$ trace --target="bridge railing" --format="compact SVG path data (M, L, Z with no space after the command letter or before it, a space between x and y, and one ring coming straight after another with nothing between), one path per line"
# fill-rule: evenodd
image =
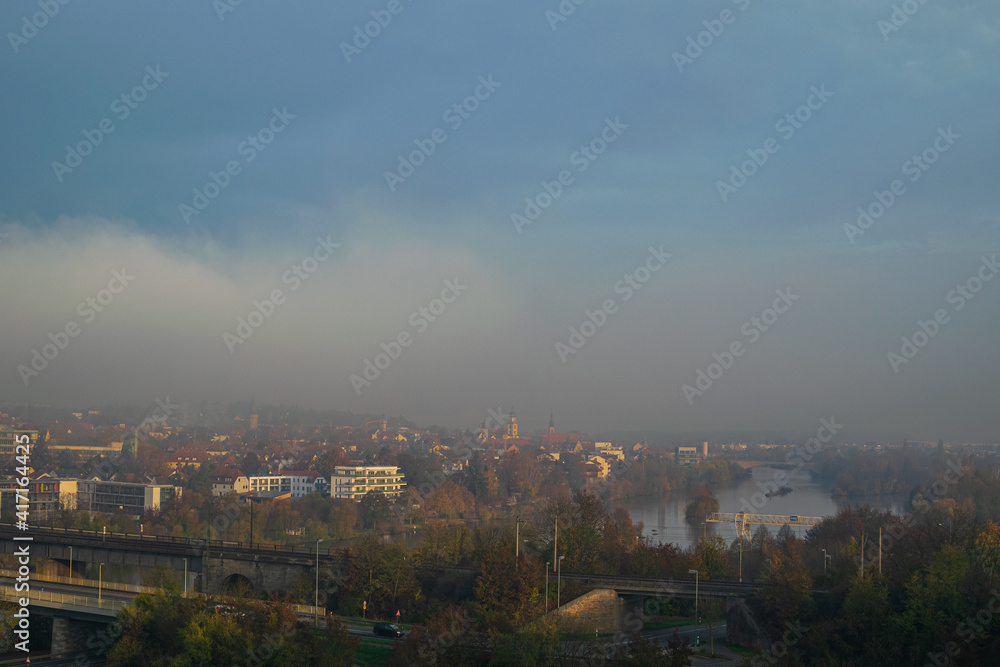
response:
M762 525L770 525L813 526L817 525L828 517L812 517L796 515L771 515L744 513L723 513L717 512L711 514L706 518L706 522L735 523L738 522L747 524Z
M32 602L49 602L57 604L97 609L114 613L120 611L127 603L123 601L113 600L100 600L92 596L80 596L64 594L47 591L31 590L27 595L23 592L17 592L14 587L3 585L0 589L6 595L12 598L21 597L26 597Z
M104 540L135 540L155 544L173 544L201 548L207 546L212 550L220 550L232 548L274 553L292 553L315 556L317 549L315 544L302 544L292 545L254 542L252 546L248 543L240 541L230 541L199 538L191 538L162 535L154 535L143 533L108 532L45 526L30 526L29 531L37 533L46 533L54 535L72 535ZM22 534L13 524L1 523L0 530ZM336 547L320 547L320 554L329 556L336 551Z
M85 587L99 588L121 592L140 593L148 593L152 594L158 592L158 588L139 585L94 580L81 577L70 577L32 572L31 577L32 581L46 582ZM15 578L20 574L13 570L0 569L0 578Z

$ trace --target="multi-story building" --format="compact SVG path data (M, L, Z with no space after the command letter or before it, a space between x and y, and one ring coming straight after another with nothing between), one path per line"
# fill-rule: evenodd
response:
M596 453L608 459L616 459L620 461L624 460L625 456L623 448L620 446L616 446L609 442L598 442L594 444Z
M293 500L308 494L316 492L322 492L326 486L326 481L319 473L312 471L280 471L276 474L252 476L248 476L249 489L250 493L260 493L275 492L290 493Z
M376 466L352 465L350 466L336 466L331 481L331 497L337 499L344 499L359 500L370 490L380 491L388 498L399 497L405 484L403 475L398 474L398 466Z
M0 455L14 455L16 452L16 444L22 444L35 445L38 441L38 431L31 429L16 429L0 425ZM23 435L27 435L29 439L26 444L23 441Z
M699 458L698 448L691 446L677 446L675 454L675 462L681 466L689 466L698 462Z
M290 470L279 470L279 475L290 479L290 488L293 499L298 498L311 493L322 493L326 491L328 487L327 480L318 473L314 471Z
M595 455L588 457L588 462L596 468L597 472L597 477L602 479L607 477L610 472L610 462L604 456L598 455Z
M147 510L158 510L167 503L181 496L183 489L171 485L149 484L138 482L128 482L53 478L31 480L27 489L29 519L45 519L62 510L80 510L107 513L123 512L130 515L140 515ZM2 480L0 484L0 506L11 509L16 503L16 490L20 488L14 480Z

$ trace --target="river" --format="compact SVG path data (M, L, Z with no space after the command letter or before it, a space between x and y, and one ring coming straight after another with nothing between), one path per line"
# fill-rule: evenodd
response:
M720 512L732 513L753 508L759 514L794 515L817 517L832 516L849 503L856 506L868 504L877 509L902 513L906 499L896 496L873 496L865 498L854 498L844 501L830 497L831 484L813 478L808 470L784 470L789 481L785 484L794 490L788 494L765 499L765 503L760 505L764 493L759 485L772 481L779 470L763 465L752 468L752 478L712 489L720 502ZM733 524L708 523L692 526L685 521L685 509L693 494L693 489L679 489L661 497L645 496L628 499L617 504L630 512L633 522L644 522L644 535L660 543L671 542L684 549L695 542L703 535L719 535L729 543L738 536ZM792 527L799 537L804 537L808 527ZM773 534L781 526L769 526Z

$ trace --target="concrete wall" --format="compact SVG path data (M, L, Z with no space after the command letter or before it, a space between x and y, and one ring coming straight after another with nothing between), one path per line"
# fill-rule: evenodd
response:
M613 589L595 589L563 605L561 609L550 613L556 620L562 632L573 633L591 633L596 631L600 633L615 633L623 631L624 617L624 602Z

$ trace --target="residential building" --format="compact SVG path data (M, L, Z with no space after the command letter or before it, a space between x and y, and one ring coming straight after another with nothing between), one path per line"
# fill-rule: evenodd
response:
M31 445L37 444L38 440L38 431L31 429L16 429L0 425L0 455L16 455L16 444L23 444L23 436L27 435L29 439L26 444Z
M130 515L140 515L147 510L159 510L167 503L181 496L183 489L175 486L137 482L106 481L98 479L33 479L28 486L28 516L33 519L45 519L62 510L80 510L107 513L123 512ZM0 507L9 508L16 504L16 490L20 488L14 480L1 480L0 485Z
M223 495L227 493L245 493L250 490L248 478L239 469L232 467L220 467L213 471L210 477L212 484L212 491L213 495Z
M597 477L602 479L607 477L611 469L609 460L602 456L598 455L588 457L588 462L596 467L597 471Z
M325 491L326 481L319 473L312 471L289 471L283 470L276 474L253 476L248 476L249 489L250 493L263 493L280 491L289 493L291 499L296 499L308 494Z
M699 461L699 457L698 448L691 446L676 446L675 461L679 466L689 466Z
M597 442L595 445L595 451L602 456L609 459L616 459L624 462L625 456L622 446L616 446L609 442Z
M190 449L179 449L173 455L167 463L168 467L174 470L190 465L199 468L210 461L211 457L206 451Z
M405 484L403 476L399 474L397 466L377 466L352 465L348 466L336 466L331 481L331 498L359 500L370 490L381 491L386 497L393 498L399 496Z

